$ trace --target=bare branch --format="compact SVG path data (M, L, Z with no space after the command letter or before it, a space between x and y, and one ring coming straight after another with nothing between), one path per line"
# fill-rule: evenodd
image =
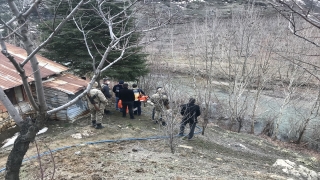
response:
M28 78L25 73L24 69L21 67L20 66L11 54L8 53L7 50L6 46L4 42L1 37L2 37L2 34L0 32L0 39L2 51L1 51L10 61L14 66L19 73L19 74L21 77L24 87L24 88L32 106L35 110L39 110L39 108L32 95L32 93L27 80Z
M37 141L34 141L36 148L37 155L37 159L39 163L41 177L42 180L44 177L44 172L42 163L41 158L40 148L38 146Z
M82 26L81 19L80 20L81 29L79 26L77 22L73 16L73 20L75 24L78 29L82 34L83 35L83 39L84 39L87 50L93 62L93 72L95 69L95 65L94 67L95 61L95 60L88 45L87 41L87 37L85 32Z
M42 1L43 0L36 0L26 12L21 15L25 18L26 18L32 13L33 9L37 9L39 5Z
M17 32L17 29L18 31L21 26L15 30L13 29L8 25L1 19L0 18L0 22L4 24L4 26L8 28L8 29L12 31L13 32L6 37L3 38L5 39L13 34L15 34L20 38L22 38L22 35Z
M70 13L65 19L63 19L55 29L44 42L40 44L37 48L33 50L33 52L29 54L27 58L21 63L22 67L41 49L52 40L55 35L58 34L59 31L63 26L78 10L87 0L81 0L77 5Z
M9 20L6 24L2 25L0 25L0 29L1 29L7 26L11 26L9 25L17 19L18 18L14 17L13 18Z
M129 41L128 38L125 44L124 43L120 56L118 58L111 63L101 70L101 72L103 72L113 65L114 64L120 60L121 60L125 52L126 48L125 48ZM107 53L109 52L107 52L109 48L108 48L104 56L103 60L105 60L107 56Z
M307 10L299 5L294 1L291 1L294 3L291 5L285 1L279 1L279 3L284 7L280 7L279 5L272 3L270 3L273 8L277 10L279 14L289 21L289 30L296 36L316 46L316 47L320 47L320 44L316 43L315 41L308 38L297 33L296 25L294 17L294 14L298 15L300 17L305 21L312 25L314 27L320 29L320 21L316 19L318 17L315 17L313 13L312 15L310 9ZM290 13L289 17L288 18L288 13ZM297 9L295 8L296 6L297 8Z

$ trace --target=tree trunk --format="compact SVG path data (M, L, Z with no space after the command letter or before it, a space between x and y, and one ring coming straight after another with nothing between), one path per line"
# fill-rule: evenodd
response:
M242 124L243 122L243 118L239 117L237 119L239 126L238 127L238 131L237 131L239 134L243 126Z
M208 118L205 117L204 120L203 125L202 134L203 136L208 123Z
M308 123L310 119L307 119L305 122L303 127L299 134L298 140L295 142L298 144L300 144L305 131Z
M31 143L34 139L38 130L38 129L34 124L30 118L28 118L24 121L23 122L21 127L20 125L20 130L21 128L20 134L17 138L7 160L6 167L6 169L5 180L19 180L19 173L22 162L25 155L29 147L30 141Z

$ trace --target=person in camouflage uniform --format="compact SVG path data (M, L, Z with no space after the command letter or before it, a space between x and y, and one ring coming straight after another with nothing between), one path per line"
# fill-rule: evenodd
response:
M169 108L169 103L167 95L163 92L162 88L158 88L156 93L151 96L151 102L153 103L155 112L154 117L155 123L158 123L160 120L162 124L164 127L166 124L166 123L162 118L162 114L163 116L164 110L170 109Z
M88 105L91 115L92 127L99 129L103 128L102 124L101 124L104 112L105 107L108 103L108 101L104 95L101 90L97 89L98 84L99 83L95 82L92 87L85 96L87 103L88 101Z

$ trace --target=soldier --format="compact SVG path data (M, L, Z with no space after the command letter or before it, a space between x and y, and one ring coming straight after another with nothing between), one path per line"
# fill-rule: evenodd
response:
M159 123L157 122L161 121L163 126L167 125L166 124L166 122L162 119L163 111L169 109L169 103L168 98L163 91L161 87L157 88L157 92L151 96L151 101L154 106L154 110L155 112L154 117L155 123Z
M88 106L90 110L91 115L92 127L96 128L97 129L102 129L103 127L101 124L101 123L103 116L105 107L108 103L107 99L106 98L102 92L98 89L97 88L98 84L99 83L95 82L92 87L85 96L88 103Z

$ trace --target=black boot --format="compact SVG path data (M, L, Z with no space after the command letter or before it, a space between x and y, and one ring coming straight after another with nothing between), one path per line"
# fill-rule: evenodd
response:
M93 120L92 122L92 126L90 127L96 127L96 120Z
M110 112L112 111L107 110L104 110L104 114L109 115L113 114Z
M165 121L162 121L162 126L166 126L167 125Z
M101 123L97 123L95 129L100 129L104 128L104 125L103 127Z

